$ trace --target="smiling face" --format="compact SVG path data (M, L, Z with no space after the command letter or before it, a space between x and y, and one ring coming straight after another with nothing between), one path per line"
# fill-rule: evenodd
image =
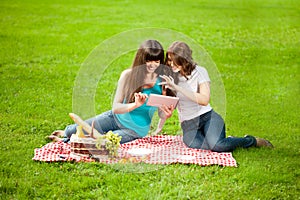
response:
M171 67L172 71L176 73L177 72L179 72L182 68L183 67L174 63L176 62L174 62L171 54L168 54L167 62L169 62L167 64Z
M155 60L157 61L146 61L146 68L148 73L154 73L157 68L158 68L160 64L160 60Z

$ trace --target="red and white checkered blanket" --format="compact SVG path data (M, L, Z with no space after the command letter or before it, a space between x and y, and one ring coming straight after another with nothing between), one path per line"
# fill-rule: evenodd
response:
M110 164L111 163L138 162L142 162L150 164L170 164L174 163L193 164L204 166L212 165L229 166L236 167L237 163L230 152L220 153L214 152L207 150L195 149L189 148L182 142L182 136L158 135L160 136L151 136L138 139L128 143L122 144L119 149L119 157L114 159L109 158L97 160L97 161ZM76 161L91 162L95 161L94 157L73 155L70 149L70 144L61 142L56 142L54 143L49 143L42 147L34 150L34 155L33 160L38 161L54 162L57 161ZM138 156L130 153L133 149L137 152L144 150L148 150L150 153L145 156Z

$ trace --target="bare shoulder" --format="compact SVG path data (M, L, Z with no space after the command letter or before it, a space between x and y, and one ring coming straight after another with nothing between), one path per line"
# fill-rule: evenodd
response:
M121 74L121 76L128 76L131 72L133 70L129 69L124 70Z
M119 81L119 82L122 81L120 82L124 82L129 75L131 71L131 69L127 69L123 71L122 72L120 76Z

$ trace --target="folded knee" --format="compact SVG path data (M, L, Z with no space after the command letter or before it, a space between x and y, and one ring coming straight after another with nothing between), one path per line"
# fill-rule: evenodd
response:
M186 139L188 138L183 138L183 142L186 146L190 148L194 148L199 149L201 146L201 144L200 144L194 140Z

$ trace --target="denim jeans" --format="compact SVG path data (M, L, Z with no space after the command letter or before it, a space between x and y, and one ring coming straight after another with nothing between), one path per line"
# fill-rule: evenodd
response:
M242 138L232 137L226 138L224 121L220 115L213 110L190 120L182 121L181 125L183 132L183 141L187 146L191 148L202 149L210 150L218 152L228 152L232 151L238 147L248 148L256 145L256 141L255 137L251 136L247 136Z
M111 131L116 134L123 137L122 138L120 142L122 144L136 139L141 138L136 132L121 125L120 123L114 115L112 111L110 110L87 120L86 121L87 123L91 125L94 120L94 127L99 133L104 134L109 131ZM67 142L69 141L71 136L76 133L76 127L79 125L75 124L74 124L67 126L65 129L65 133L64 137L65 137L64 141Z

